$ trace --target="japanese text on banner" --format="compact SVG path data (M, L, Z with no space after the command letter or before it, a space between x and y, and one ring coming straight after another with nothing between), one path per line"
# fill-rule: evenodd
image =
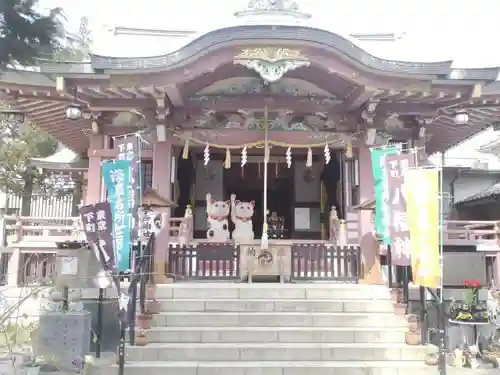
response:
M126 160L118 160L105 163L102 168L104 181L107 189L113 220L113 234L115 258L117 261L119 271L124 271L130 268L129 262L131 249L131 235L129 205L129 197L130 191L128 188L130 184L130 162Z
M388 208L386 203L387 199L387 180L385 170L385 156L390 155L397 154L401 151L399 146L390 146L392 147L374 148L370 149L371 153L371 159L374 184L375 206L375 230L378 236L380 236L385 244L389 244L390 240L389 225L387 212Z
M131 221L130 226L132 234L132 241L138 240L139 224L139 211L141 184L141 173L140 154L141 140L139 136L134 135L129 137L121 137L115 138L114 143L115 147L118 151L117 156L117 160L125 160L130 162L130 169L129 173L130 177L130 184L127 185L129 190L128 197L128 211L131 215L129 217Z
M407 197L407 207L409 228L410 232L411 254L411 263L414 283L418 285L430 288L439 288L441 285L441 276L439 233L440 235L440 212L439 169L409 169L405 175L405 186Z
M410 266L410 260L411 251L410 242L410 234L408 224L406 197L406 193L404 189L404 176L407 170L415 165L415 155L412 151L394 155L387 155L385 158L385 166L387 182L387 199L386 204L388 208L387 217L389 220L389 227L392 261L393 265L400 266Z

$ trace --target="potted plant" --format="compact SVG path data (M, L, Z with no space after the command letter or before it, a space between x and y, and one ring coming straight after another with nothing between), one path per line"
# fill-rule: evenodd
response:
M410 331L420 332L420 327L419 318L417 315L411 314L407 316L408 327Z
M140 329L135 339L135 344L139 346L145 346L148 344L147 333L146 335L146 330L142 329Z
M450 320L458 322L470 322L485 323L489 321L489 316L487 304L479 301L479 291L481 286L478 280L471 281L467 280L464 280L463 300L459 301L453 300L450 307Z
M405 334L405 341L407 345L413 345L411 346L420 345L421 343L421 334L418 328L418 325L415 326L409 325L409 329Z
M150 313L146 311L145 313L138 315L137 320L138 318L138 325L140 329L149 329L150 327L151 315Z

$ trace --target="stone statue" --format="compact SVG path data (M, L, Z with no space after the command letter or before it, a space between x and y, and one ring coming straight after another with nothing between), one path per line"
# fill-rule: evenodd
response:
M179 226L179 241L188 244L191 240L192 235L193 231L193 214L192 209L190 205L187 205L186 207L184 216Z
M335 206L332 205L330 210L329 221L329 238L330 242L335 243L337 242L338 238L338 234L340 221L339 220L337 211Z
M231 198L231 219L235 227L232 233L232 238L235 242L240 243L248 243L254 239L253 225L252 218L254 211L255 201L246 202L242 202L236 199L236 195L232 193Z
M228 223L228 218L230 207L229 201L217 201L212 198L210 193L207 193L206 197L208 230L207 231L207 239L212 240L218 242L224 242L228 241L230 237Z

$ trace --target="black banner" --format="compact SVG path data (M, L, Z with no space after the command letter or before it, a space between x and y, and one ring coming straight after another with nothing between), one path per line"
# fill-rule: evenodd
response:
M113 237L112 216L109 202L103 202L93 205L81 206L80 213L84 230L89 244L94 251L97 258L101 263L102 267L106 270L114 270L116 265L113 242Z
M111 209L109 202L102 202L95 204L96 216L96 222L98 242L100 246L100 250L104 251L103 255L108 269L114 269L116 266L116 260L113 241L113 223Z
M391 242L391 246L392 264L399 266L411 266L410 257L411 253L410 240L410 233L408 225L408 220L406 198L404 187L404 174L407 169L414 167L416 154L411 151L399 154L387 155L385 158L385 168L387 176L387 190L388 194L386 203L388 208L389 226L389 231Z
M97 234L96 213L94 205L87 205L85 206L81 206L79 210L82 222L82 224L88 243L97 243L98 239Z
M141 191L140 190L141 167L140 154L141 140L139 136L134 135L130 136L125 136L114 138L114 146L118 151L116 159L119 160L129 160L131 164L129 192L129 212L131 216L131 237L132 243L136 242L138 238L140 222L139 221L139 204Z

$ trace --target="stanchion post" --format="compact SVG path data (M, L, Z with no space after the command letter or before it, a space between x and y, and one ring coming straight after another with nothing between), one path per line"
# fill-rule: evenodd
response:
M403 268L402 266L403 274L403 302L405 305L405 314L408 314L409 302L409 268L408 266L404 266Z
M97 329L95 335L96 335L95 339L96 347L96 358L100 358L101 356L101 344L103 328L103 306L104 294L104 290L103 288L99 288L98 294L98 298L97 323Z
M388 285L390 289L392 289L394 285L393 284L393 271L392 260L391 247L389 244L387 247L387 252L386 256L388 271Z
M128 315L129 317L129 345L135 345L135 322L136 318L137 296L137 286L132 288L130 298L132 302L129 307ZM140 255L141 249L141 242L139 242L138 245L133 247L131 253L132 254L131 261L131 268L132 272L131 281L135 278L140 271L138 268L138 252Z
M118 375L124 375L125 357L125 352L126 330L126 321L123 317L120 322L120 336L118 348Z
M421 286L419 288L419 299L421 308L420 309L420 313L419 315L421 335L421 341L422 345L426 345L428 340L428 336L427 315L427 303L425 291L425 287Z
M440 301L438 309L438 314L439 346L439 351L438 366L440 375L446 375L446 346L445 342L446 338L445 319L445 312L444 303L441 296ZM442 293L442 289L437 292Z

